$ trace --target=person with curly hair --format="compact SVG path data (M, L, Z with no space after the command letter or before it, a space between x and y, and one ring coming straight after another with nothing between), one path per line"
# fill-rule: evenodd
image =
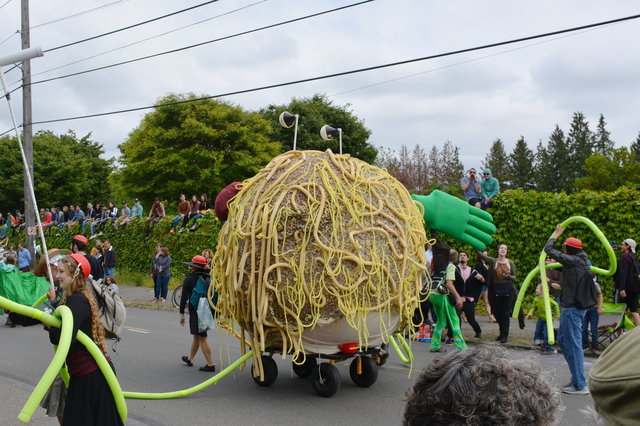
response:
M67 306L71 311L73 318L72 342L65 360L70 378L62 421L63 425L98 425L110 426L123 424L118 414L113 396L105 378L94 359L85 347L75 339L80 329L97 344L109 362L110 358L106 354L106 345L103 327L99 315L99 307L86 281L90 274L91 267L86 258L79 254L72 254L61 259L57 266L60 286L63 290L62 297L58 303ZM60 339L60 328L49 327L49 337L52 344L57 345ZM57 296L54 289L50 288L48 295L50 301L56 305Z
M468 350L456 352L435 359L422 371L415 384L407 393L407 400L403 420L404 426L429 425L435 426L492 425L533 425L540 426L554 424L558 417L560 402L559 394L542 374L539 366L532 361L510 359L505 350L499 346L482 344Z

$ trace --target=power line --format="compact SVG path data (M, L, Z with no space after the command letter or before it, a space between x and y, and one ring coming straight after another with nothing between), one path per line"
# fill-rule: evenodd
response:
M0 46L2 45L12 38L17 34L19 34L19 30L16 30L15 32L11 34L11 35L1 42L0 41Z
M112 49L68 63L49 69L33 74L31 76L37 76L72 65L92 59L110 53L130 47L150 40L200 24L224 16L258 5L258 4L266 2L268 0L260 0L260 1L226 12L184 26L149 37Z
M640 18L640 14L612 20L576 27L515 39L442 53L416 58L373 66L313 77L252 88L223 93L215 95L149 106L139 107L73 117L33 122L31 125L52 123L66 121L132 112L180 104L224 97L282 87L337 77L364 72L428 60L465 53L482 50L505 45L513 44L525 41L538 39L556 35L569 33L616 23Z
M184 9L180 10L164 15L144 21L114 30L94 36L48 49L43 51L46 53L75 45L99 38L137 27L143 25L163 19L169 17L204 6L218 1L220 0L210 0L203 3Z
M375 0L365 0L360 2L300 17L281 22L234 34L183 47L161 52L154 54L108 65L91 69L68 74L56 77L35 81L31 83L33 85L84 74L110 68L135 62L161 56L186 50L221 41L280 26L334 12L361 5Z
M12 0L9 0L4 3L5 4L0 5L0 9L4 8L5 6L9 4Z
M107 4L90 9L73 14L65 17L59 18L30 27L30 29L33 29L45 26L51 24L59 22L79 16L91 13L98 10L103 9L128 0L118 0Z

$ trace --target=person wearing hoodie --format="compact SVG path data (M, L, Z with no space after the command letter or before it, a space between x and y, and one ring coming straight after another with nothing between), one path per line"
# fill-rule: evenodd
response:
M492 171L488 168L483 169L483 180L481 183L481 193L482 197L481 208L485 210L490 207L491 207L493 198L500 193L500 186L498 180L492 176Z
M577 395L589 395L584 369L584 356L582 348L582 324L587 309L583 306L587 301L579 299L584 295L581 285L593 284L589 267L590 263L588 256L584 253L582 241L573 237L567 238L564 243L564 253L554 249L555 240L563 234L564 230L559 223L553 234L544 247L544 251L558 262L563 265L562 278L562 286L560 318L560 324L558 339L562 352L571 372L571 382L562 387L562 392ZM593 295L594 299L592 305L596 303L594 286ZM584 277L589 277L585 282Z

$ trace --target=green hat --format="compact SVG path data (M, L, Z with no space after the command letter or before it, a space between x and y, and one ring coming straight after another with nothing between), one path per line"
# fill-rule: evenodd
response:
M640 346L640 327L637 327L612 343L602 354L591 370L589 376L589 387L598 412L608 423L617 424L636 424L640 418L640 404L637 399L640 394L640 358L637 353Z

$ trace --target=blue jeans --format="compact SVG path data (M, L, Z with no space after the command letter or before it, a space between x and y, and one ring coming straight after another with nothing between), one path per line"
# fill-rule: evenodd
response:
M599 321L598 308L594 307L586 310L585 318L582 323L582 347L585 349L590 347L596 349L598 345L598 323ZM591 330L591 342L589 342L589 335L588 330L590 324Z
M576 389L580 389L587 386L584 370L584 357L581 338L582 324L586 311L572 307L561 308L560 317L560 327L558 335L558 340L564 357L570 369L573 384Z
M548 336L546 323L546 319L539 318L537 321L534 333L534 340L540 340L544 342L545 346L545 350L549 351L553 349L548 342Z
M184 219L184 216L179 215L175 217L172 222L172 228L174 228L175 229L180 221Z
M171 275L166 275L162 276L156 276L155 278L154 295L156 300L161 298L166 299L168 292L168 285Z
M106 268L105 266L104 271L104 277L102 278L106 279L107 275L108 276L114 277L115 269L116 268Z
M197 226L197 220L203 216L204 215L199 213L192 216L193 220L193 225L194 227Z

